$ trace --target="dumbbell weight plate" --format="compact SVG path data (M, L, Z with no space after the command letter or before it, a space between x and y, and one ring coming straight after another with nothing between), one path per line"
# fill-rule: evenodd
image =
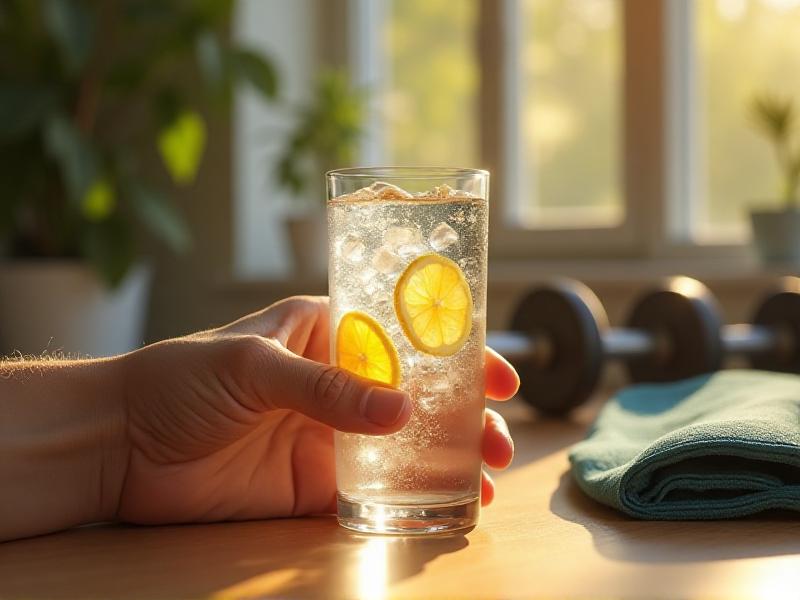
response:
M564 414L585 401L595 389L603 367L603 354L600 332L608 327L607 316L598 299L589 288L577 281L560 280L532 291L518 304L510 329L534 340L534 347L549 346L548 357L544 361L542 356L527 356L514 361L521 378L520 393L526 402L545 413L557 415Z
M750 362L753 367L759 369L785 372L800 373L800 278L794 277L783 277L777 289L762 302L752 320L754 325L767 327L776 332L777 346L769 352L760 353L750 357Z
M723 349L720 337L722 322L717 304L709 290L699 281L686 277L674 277L666 280L661 287L643 296L636 304L627 323L628 327L648 332L654 337L657 351L643 356L629 358L626 363L630 377L634 382L660 382L675 381L718 370L722 365Z

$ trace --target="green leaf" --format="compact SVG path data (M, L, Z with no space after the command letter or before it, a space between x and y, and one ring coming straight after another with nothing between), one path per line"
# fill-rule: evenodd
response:
M42 5L44 22L47 29L57 42L63 53L67 69L73 74L78 73L85 64L93 42L93 18L83 2L76 0L45 0Z
M86 229L81 237L81 249L84 256L94 267L100 276L111 289L119 285L127 274L135 259L135 250L129 224L122 218L112 218L102 223L90 224Z
M95 152L88 140L84 137L74 124L63 115L58 114L53 116L47 121L44 132L45 146L48 152L58 163L69 196L76 206L80 205L90 187L98 177L98 163Z
M276 176L280 185L298 196L319 173L331 168L349 164L355 155L359 140L363 132L364 108L363 92L351 87L345 74L337 70L321 71L318 76L311 101L296 110L297 120L293 129L288 135L276 165Z
M101 178L96 180L89 188L84 196L81 204L82 212L86 219L93 222L99 222L108 218L114 210L116 205L116 198L115 191L110 182L107 178Z
M221 24L229 19L233 9L234 4L234 0L194 0L190 5L191 9L195 16L203 23L208 26Z
M204 120L198 112L190 110L183 110L164 128L158 134L158 150L164 163L174 182L181 184L191 183L195 179L204 150L206 139L206 129Z
M9 83L0 83L0 143L18 139L33 130L43 121L54 102L54 97L51 91L45 87L20 85Z
M782 142L789 136L794 126L795 117L793 104L790 98L784 98L768 94L761 94L754 99L752 105L752 113L758 126L770 137L775 141Z
M271 63L266 60L259 54L253 51L244 49L234 49L230 57L233 75L237 79L244 79L252 85L263 95L267 98L273 98L277 95L278 80L276 71Z
M130 189L132 206L138 217L147 228L155 235L168 244L173 251L180 253L186 252L191 247L191 236L185 222L170 200L163 194L147 186L140 184L133 184Z

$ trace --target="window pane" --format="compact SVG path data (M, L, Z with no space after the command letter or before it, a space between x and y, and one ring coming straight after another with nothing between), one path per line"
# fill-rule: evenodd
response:
M385 49L388 65L382 107L385 112L387 156L388 162L400 165L478 166L478 125L477 100L479 73L475 49L478 0L394 0L390 2L386 22Z
M519 213L524 223L532 227L558 227L609 226L621 222L624 210L620 180L620 121L622 24L620 3L614 0L523 0L519 67L520 103L519 128L522 153L519 199L521 203Z
M701 121L705 127L700 136L702 165L700 187L701 204L696 216L695 233L699 239L741 238L746 232L747 208L754 204L775 206L780 182L773 151L766 139L753 125L750 107L754 95L763 92L794 96L800 109L800 0L705 0L695 3L698 59L697 90L700 95Z

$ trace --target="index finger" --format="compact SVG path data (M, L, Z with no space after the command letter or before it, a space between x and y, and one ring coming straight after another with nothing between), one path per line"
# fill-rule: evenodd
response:
M485 363L485 395L491 399L502 401L510 399L517 392L520 382L518 374L512 366L499 354L490 348L486 346Z

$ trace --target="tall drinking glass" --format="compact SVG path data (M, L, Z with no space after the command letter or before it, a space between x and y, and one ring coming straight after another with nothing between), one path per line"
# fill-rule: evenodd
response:
M411 419L401 431L385 436L335 433L339 523L347 528L374 533L431 533L473 527L478 519L481 472L481 436L483 424L488 201L488 172L471 169L404 167L342 169L327 173L329 241L329 288L331 303L331 358L334 363L357 374L409 392L412 403Z

